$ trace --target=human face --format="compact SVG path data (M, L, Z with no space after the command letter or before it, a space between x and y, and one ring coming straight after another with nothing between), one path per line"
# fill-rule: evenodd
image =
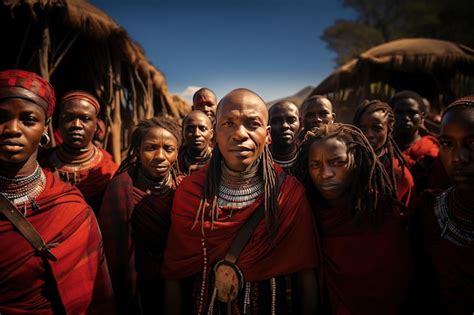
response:
M184 123L183 130L184 141L187 148L192 151L197 152L202 152L208 149L213 135L213 131L210 119L207 116L200 112L192 112L187 118Z
M73 149L82 149L88 147L91 143L97 128L97 113L95 107L85 100L79 99L73 99L62 105L59 122L60 132L65 145Z
M383 147L387 141L389 132L388 120L385 113L382 111L376 111L371 113L365 113L361 116L360 123L360 128L366 137L372 147L377 155L381 152Z
M17 175L28 175L33 171L36 166L36 161L38 146L43 133L46 132L47 127L45 125L46 118L44 110L36 104L21 98L8 98L0 100L0 162L2 169L7 165L12 165L14 170L18 171Z
M352 163L353 157L352 153L348 153L346 144L334 137L314 142L310 147L308 157L308 170L313 184L328 204L347 199L347 192L348 188L352 182L351 177L353 172Z
M204 91L199 96L198 95L194 101L193 99L193 108L194 110L198 110L203 112L212 120L210 121L214 121L216 112L217 105L217 101L215 97L212 93L208 91Z
M234 93L232 98L228 98L223 100L217 113L216 134L216 142L227 166L233 171L240 172L247 170L261 155L268 140L269 133L267 126L268 119L266 106L256 95L244 92Z
M423 115L417 102L417 101L411 98L407 98L405 99L401 99L396 102L393 107L394 112L395 116L395 125L394 129L396 133L400 134L415 135L417 132L423 121Z
M465 192L474 192L474 108L466 108L464 109L454 109L446 113L442 120L439 139L440 147L439 156L444 167L453 182L458 189Z
M270 128L272 141L272 145L283 147L290 146L295 142L300 126L298 109L295 105L286 103L286 104L270 109Z
M335 117L335 113L332 112L332 105L328 99L324 98L320 98L311 100L304 104L302 113L302 121L304 130L310 130L315 127L320 128L322 125L331 124L334 122Z
M176 161L178 153L178 143L176 137L167 130L160 127L153 127L148 130L142 139L139 152L140 152L140 156L141 168L145 175L150 178L156 180L161 180L168 174L172 166Z

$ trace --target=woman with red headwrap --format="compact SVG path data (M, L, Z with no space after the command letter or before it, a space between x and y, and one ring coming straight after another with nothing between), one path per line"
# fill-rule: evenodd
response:
M49 83L34 73L18 70L0 71L0 240L0 280L0 314L72 314L113 313L113 296L103 250L101 237L95 217L77 189L60 181L51 173L40 168L37 161L38 146L45 146L49 140L47 134L47 122L53 113L55 104L54 90Z
M81 91L72 91L65 94L62 98L60 102L59 130L63 140L62 144L59 147L47 150L42 154L40 162L43 167L57 173L63 181L68 182L76 186L83 194L87 202L97 214L101 204L103 195L107 186L118 167L113 161L111 156L104 150L96 147L92 141L97 130L97 117L100 111L100 106L96 98L87 92Z

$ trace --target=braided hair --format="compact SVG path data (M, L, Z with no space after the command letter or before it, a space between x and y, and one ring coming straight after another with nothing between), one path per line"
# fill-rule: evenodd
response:
M177 150L181 145L181 133L179 125L172 119L163 116L160 116L149 119L140 121L132 132L130 144L126 157L121 164L116 174L119 174L128 171L133 168L136 173L140 167L140 156L139 158L141 142L150 128L162 128L173 134L177 141ZM177 161L175 161L171 167L170 171L172 180L176 184L177 179L181 174Z
M388 172L390 176L392 187L397 195L396 175L393 163L394 158L396 159L401 167L401 173L404 177L404 169L406 166L406 162L401 151L392 136L395 120L393 109L386 103L379 100L370 100L372 101L365 100L357 107L353 120L353 125L360 128L361 119L364 114L371 114L375 112L381 111L387 120L388 130L387 139L383 146L387 153L388 163Z
M340 123L325 125L320 128L314 128L308 132L306 137L301 146L301 150L293 169L293 174L304 184L308 191L308 196L315 195L317 200L324 199L314 186L309 173L308 161L311 145L316 142L334 138L345 143L348 149L348 153L353 154L354 158L352 167L354 171L352 178L356 178L358 182L352 184L348 193L352 198L351 203L355 205L352 215L357 223L368 217L373 223L379 214L376 213L378 196L386 196L393 200L397 199L390 180L383 166L378 160L376 155L373 149L361 130L354 126Z

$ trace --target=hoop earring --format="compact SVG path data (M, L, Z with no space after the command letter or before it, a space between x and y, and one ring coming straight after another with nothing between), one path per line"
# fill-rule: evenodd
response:
M50 138L48 134L47 133L43 133L39 143L39 147L44 148L49 144L51 139Z

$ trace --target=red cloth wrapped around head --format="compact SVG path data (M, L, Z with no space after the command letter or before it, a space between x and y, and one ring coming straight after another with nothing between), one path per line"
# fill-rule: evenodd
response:
M49 82L38 75L34 73L22 70L10 70L0 71L0 99L18 97L32 102L43 108L46 114L47 118L51 117L54 111L56 100L54 90Z
M100 105L97 99L91 94L87 92L79 90L74 90L76 91L71 91L66 93L61 99L60 103L60 107L61 107L67 102L71 100L76 99L84 100L91 104L96 110L97 113L101 112L100 111Z

